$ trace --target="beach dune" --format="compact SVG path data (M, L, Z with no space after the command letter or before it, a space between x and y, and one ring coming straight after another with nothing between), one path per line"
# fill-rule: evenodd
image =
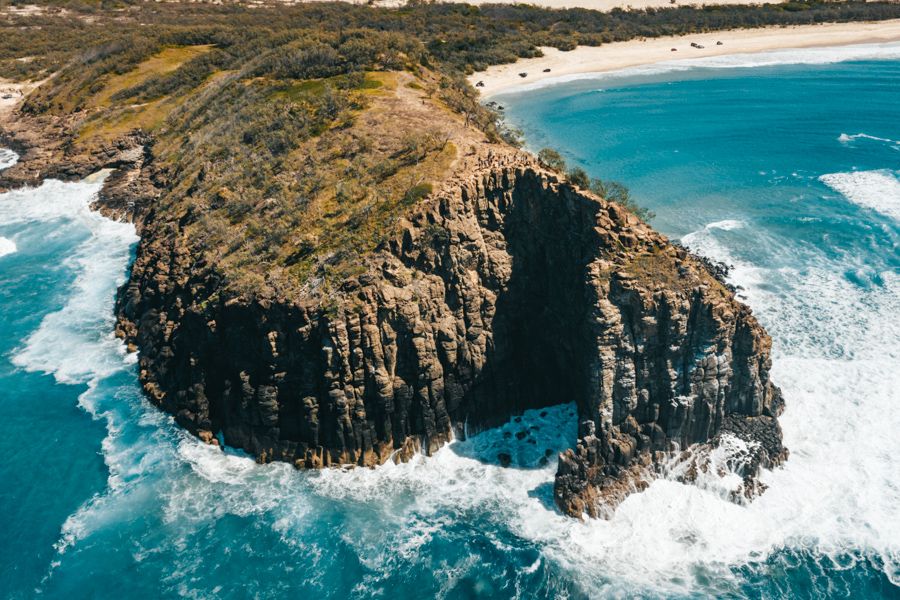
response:
M673 36L616 42L595 47L581 46L571 51L564 52L553 48L541 48L545 56L520 60L515 63L493 66L482 72L475 73L469 77L470 82L481 90L483 97L511 91L555 78L562 78L583 74L604 72L668 61L735 54L754 53L782 49L820 47L900 41L900 19L876 22L832 23L827 24L731 30L681 36Z

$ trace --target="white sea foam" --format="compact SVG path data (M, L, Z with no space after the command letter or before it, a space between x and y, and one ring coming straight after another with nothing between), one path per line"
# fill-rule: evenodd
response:
M35 188L18 189L0 195L0 226L37 227L53 236L73 236L73 240L84 238L65 261L64 266L74 271L75 278L61 309L46 316L12 357L13 364L25 370L52 374L59 383L87 384L88 389L79 398L79 404L95 417L106 421L108 435L102 444L105 461L110 468L109 486L113 493L141 468L127 468L127 450L113 443L124 422L103 402L116 401L121 390L104 384L104 379L128 367L134 358L126 355L123 344L113 336L113 303L116 286L123 282L132 244L137 240L133 225L111 221L90 210L90 204L104 181L100 175L77 184L50 180ZM61 552L91 529L125 514L106 507L105 494L92 499L64 524L57 547ZM103 518L93 519L84 517L101 513Z
M10 254L17 252L17 247L14 241L4 237L0 236L0 257Z
M843 144L849 145L858 140L866 140L880 142L891 145L895 149L900 150L900 141L882 137L875 136L864 133L859 133L850 135L845 133L841 133L837 140Z
M14 165L18 160L18 155L11 150L4 148L0 148L0 170L8 168Z
M67 220L89 229L90 237L78 246L67 262L77 274L72 290L63 308L46 316L37 330L30 335L22 348L13 358L14 364L27 370L52 373L60 383L84 383L121 370L124 362L124 347L112 334L114 320L112 306L116 286L123 283L131 246L137 239L132 225L109 220L90 210L89 205L102 184L102 180L91 183L67 184L56 181L48 181L38 188L13 191L0 196L0 225Z
M738 220L724 220L715 222L705 225L705 229L719 229L723 230L728 231L736 229L741 229L745 227L745 222Z
M764 275L763 271L751 263L735 258L724 243L716 236L716 231L731 231L744 228L746 224L739 220L723 220L710 223L702 229L684 236L681 241L685 246L702 255L724 263L731 267L732 277L742 288L739 292L739 297L746 300L750 293L765 293L762 286Z
M643 77L688 71L694 69L725 69L748 68L783 65L818 65L850 61L871 60L892 60L900 58L900 43L893 42L880 44L865 44L829 47L781 49L755 53L742 53L708 57L682 59L667 61L604 72L581 73L548 78L535 82L518 86L512 91L500 91L496 96L524 92L575 81L586 80L613 80L623 78Z
M877 274L882 284L864 288L850 283L842 275L848 266L820 259L808 268L756 269L750 272L734 269L732 279L747 290L750 303L774 338L773 376L787 397L787 409L781 420L787 445L793 453L784 468L766 474L764 480L771 488L759 499L737 511L703 500L697 509L703 516L701 529L712 523L707 535L697 537L704 551L695 557L699 564L720 560L725 563L764 560L772 550L783 547L809 551L830 561L844 560L847 555L872 559L896 585L900 583L900 493L893 479L900 470L900 439L895 433L899 425L895 408L900 381L898 345L900 341L900 275L889 271ZM687 237L699 243L695 248L714 259L736 262L708 227ZM649 497L633 499L642 505Z
M472 514L535 544L541 555L515 576L512 588L528 596L520 580L549 560L577 580L588 595L691 594L702 588L708 593L732 594L740 583L733 566L762 564L777 550L797 548L843 567L848 557L875 559L893 581L900 583L900 494L893 480L900 469L900 439L895 435L900 329L900 280L896 273L880 273L883 285L861 290L841 277L841 266L822 261L807 269L766 269L739 259L729 248L728 236L753 234L753 226L740 220L716 221L683 239L691 249L735 265L731 276L775 338L774 376L785 392L789 406L781 421L792 456L784 468L763 474L770 490L745 507L725 500L738 483L731 475L693 486L662 479L628 498L608 521L576 522L554 510L552 492L556 453L574 440L577 416L571 405L526 413L521 420L447 446L428 458L419 455L406 464L302 474L286 464L258 465L248 458L205 445L171 426L171 420L142 401L136 386L114 387L103 379L123 367L121 345L108 337L111 293L123 272L133 234L93 220L82 199L69 214L20 203L19 208L43 219L84 218L92 237L77 248L72 265L80 271L70 298L57 318L48 317L17 358L26 367L54 373L62 381L88 381L89 388L79 401L85 409L108 424L102 452L110 472L109 489L84 505L65 522L57 548L61 553L100 530L121 528L137 515L160 515L160 526L134 542L135 561L176 548L167 578L179 586L205 569L204 557L183 551L198 530L228 515L252 518L272 528L285 545L300 552L311 578L328 570L320 563L329 551L315 527L322 511L342 510L340 543L353 549L368 571L358 589L373 586L404 563L428 560L422 549L454 521ZM433 570L446 589L479 565L474 555L452 564L434 562ZM738 443L713 458L725 464L742 450ZM486 531L488 541L506 553L508 543ZM0 220L16 216L0 198ZM500 467L498 453L511 454L513 467ZM83 357L80 364L69 359L71 352ZM50 346L59 341L64 352Z
M874 170L827 174L820 177L821 181L844 196L853 203L871 209L900 221L900 179L892 172L888 170Z

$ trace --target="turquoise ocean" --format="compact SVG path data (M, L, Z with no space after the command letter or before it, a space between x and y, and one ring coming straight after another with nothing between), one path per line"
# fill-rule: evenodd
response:
M112 335L114 289L125 280L137 238L132 226L109 221L88 210L103 174L79 183L46 182L39 187L0 195L0 598L186 597L191 598L631 598L900 598L900 44L782 52L672 63L554 83L492 98L503 105L509 121L522 129L529 148L554 147L593 176L625 182L637 200L657 213L652 225L701 254L733 265L730 278L774 339L773 377L785 392L784 437L792 455L784 467L763 475L769 491L745 507L725 501L733 476L712 476L691 487L662 478L623 503L611 520L581 523L561 516L551 504L555 463L541 464L545 449L561 450L575 441L576 422L572 405L527 413L503 426L399 466L304 473L283 464L260 466L244 455L200 444L141 398L134 357ZM512 469L496 464L501 450L514 456ZM0 169L16 161L15 154L0 149ZM527 429L536 445L509 435Z

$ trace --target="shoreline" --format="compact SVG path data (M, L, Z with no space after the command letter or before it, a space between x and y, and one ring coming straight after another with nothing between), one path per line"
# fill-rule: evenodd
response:
M753 29L739 29L615 42L599 46L580 46L571 51L564 52L554 48L541 47L544 57L521 59L514 63L492 66L467 78L480 91L482 100L500 94L526 90L540 83L546 85L584 76L656 64L682 64L689 67L693 59L760 53L778 50L821 48L868 44L882 44L900 41L900 19L874 22L834 23ZM703 48L691 47L692 42Z

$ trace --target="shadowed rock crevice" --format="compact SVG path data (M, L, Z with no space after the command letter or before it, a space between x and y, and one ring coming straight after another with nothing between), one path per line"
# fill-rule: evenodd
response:
M404 460L419 449L430 454L457 433L491 426L527 409L575 400L581 422L577 447L561 455L554 494L557 504L570 515L603 515L632 489L640 489L665 459L695 443L713 446L729 427L753 443L757 453L745 471L750 482L760 467L776 464L785 456L774 416L781 410L781 395L768 379L770 341L747 309L697 261L619 207L558 179L519 152L502 149L467 156L440 188L397 223L395 235L360 265L361 273L329 293L310 287L304 297L245 298L231 295L214 266L197 261L177 224L156 223L152 212L141 217L143 234L129 285L119 295L120 333L140 348L140 379L150 398L207 442L219 431L227 444L243 448L263 461L284 460L308 468L341 464L376 465L390 459Z

